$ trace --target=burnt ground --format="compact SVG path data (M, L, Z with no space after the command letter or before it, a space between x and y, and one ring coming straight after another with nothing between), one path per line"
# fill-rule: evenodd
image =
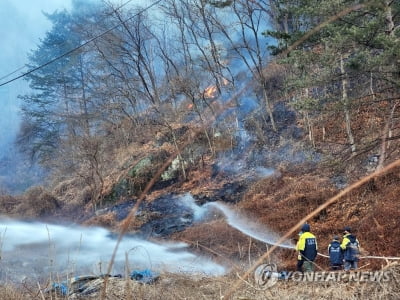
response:
M182 187L192 192L197 206L212 201L224 201L244 214L251 214L256 221L277 232L283 234L306 215L340 191L334 177L322 177L316 173L310 173L308 167L303 168L308 172L277 171L271 176L260 179L232 181L232 178L218 181L204 174L185 183ZM400 243L400 204L397 197L400 193L399 180L399 169L395 169L387 174L377 178L354 190L310 220L312 231L317 236L320 252L324 254L333 235L341 235L344 226L351 226L360 241L363 251L362 255L396 256ZM241 233L228 225L222 217L218 216L204 222L195 222L193 210L179 201L184 194L182 190L181 193L162 195L150 201L144 201L134 221L133 231L147 237L170 238L189 243L194 251L202 252L217 260L228 261L232 264L247 264L264 254L268 246ZM112 225L117 229L120 222L129 212L135 201L131 201L105 209L105 213L86 222L104 223L101 217L107 216L113 219ZM293 250L278 249L272 259L277 261L281 268L291 270L295 268L296 255ZM379 269L387 263L383 260L363 259L360 264L367 269ZM328 267L326 259L320 256L316 262L323 270ZM189 188L196 182L203 182L202 187ZM292 236L294 242L297 236Z
M284 234L302 218L349 185L355 182L376 168L373 156L368 155L352 161L340 161L345 166L337 167L337 161L324 161L319 153L301 143L301 132L292 130L285 133L293 139L289 142L282 141L274 134L266 134L266 138L275 145L274 149L261 145L246 145L238 151L226 151L230 154L216 157L204 156L201 165L188 171L187 179L170 181L171 185L158 185L145 197L130 227L132 233L137 233L150 238L162 238L183 241L191 245L192 250L210 256L219 262L232 265L234 269L245 270L268 250L268 245L248 237L230 226L219 215L204 222L195 222L194 211L179 201L181 196L190 193L198 206L213 201L223 201L246 215L251 215L253 219L280 234ZM400 245L400 235L399 168L395 168L386 173L353 190L309 221L313 232L317 236L320 252L326 254L326 248L333 235L341 235L344 226L351 226L360 241L363 250L362 255L396 256ZM131 211L137 200L132 197L128 199L120 199L118 203L89 214L89 209L83 210L85 217L81 222L88 225L101 225L116 231ZM269 259L278 264L279 268L287 270L294 270L297 256L293 250L277 249ZM379 270L388 264L385 260L362 259L360 263L363 270ZM327 269L326 259L319 257L316 262L321 269ZM191 280L187 286L198 287Z
M290 110L279 104L276 108L278 131L274 132L265 124L265 128L258 128L253 120L262 118L256 113L245 117L243 126L247 130L242 132L236 137L232 148L227 147L213 156L203 155L197 166L189 169L185 180L178 180L168 186L153 189L147 194L131 226L131 230L150 237L172 238L192 244L193 250L205 252L221 259L229 260L234 264L241 261L253 260L265 253L266 245L248 237L227 225L223 218L215 218L202 223L195 223L192 211L176 200L184 194L190 193L198 205L214 201L222 201L276 232L282 235L309 213L351 184L356 182L377 168L377 160L373 153L364 152L349 159L341 143L333 144L323 143L320 132L316 131L316 147L310 147L305 134L298 125L302 120L297 120ZM320 252L324 254L333 235L341 235L344 226L351 226L360 241L364 255L396 256L400 245L400 184L399 168L395 168L350 192L309 221L313 232L317 235ZM127 215L136 200L129 200L104 210L104 214L86 220L88 224L101 224L118 230L122 218ZM295 251L280 249L274 258L284 269L295 269L296 258ZM327 124L331 140L344 141L346 138L343 130L337 126L337 119L334 115ZM364 260L360 264L367 269L380 269L386 262L382 260ZM326 259L319 257L317 263L323 268L327 267ZM364 119L356 119L359 128L363 128ZM388 165L395 156L385 162ZM332 153L342 153L341 156ZM397 146L392 142L391 147ZM291 238L295 241L296 235Z
M183 193L179 194L170 193L156 197L150 201L145 201L141 202L135 217L135 223L131 228L138 234L146 238L166 238L177 232L183 231L195 224L195 213L190 203L185 202L184 199L187 196L193 199L193 205L201 206L209 202L218 201L234 204L240 201L246 190L246 186L244 182L227 182L221 184L220 188L210 186L206 193L200 193L196 195L192 195ZM87 216L81 222L85 224L101 224L107 226L116 226L126 218L134 207L137 200L130 200L97 211Z

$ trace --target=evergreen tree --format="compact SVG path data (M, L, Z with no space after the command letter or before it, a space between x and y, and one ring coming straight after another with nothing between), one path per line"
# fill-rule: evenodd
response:
M398 93L399 43L398 33L399 15L399 4L394 1L372 1L361 3L357 1L331 0L322 2L318 5L313 1L302 1L298 10L302 20L311 27L312 35L303 34L306 39L299 38L301 43L292 41L296 45L281 62L291 66L291 76L287 82L287 87L294 97L296 105L304 111L315 121L322 118L321 114L326 112L326 117L332 118L332 114L336 114L343 121L348 147L353 155L357 153L357 148L356 144L361 143L361 149L370 149L372 139L372 144L381 139L382 126L386 123L378 121L389 117L388 111L392 111L395 104L390 98L391 93ZM356 111L368 109L371 113L371 106L375 109L373 115L376 122L372 123L371 131L358 131L356 136L354 133L352 120L357 118ZM375 104L378 100L387 108L383 111ZM375 130L374 137L367 142L365 138Z
M83 134L89 135L90 127L89 123L90 87L86 78L89 57L84 48L78 48L86 39L86 33L81 26L87 21L84 14L93 13L92 6L76 0L72 12L62 11L46 15L53 25L51 30L47 32L37 48L30 53L28 65L30 69L41 67L34 72L29 74L25 77L32 91L28 94L19 97L23 99L22 112L22 124L18 139L18 143L25 152L29 153L32 158L37 158L43 162L52 159L63 137L72 136ZM71 52L75 48L79 49Z

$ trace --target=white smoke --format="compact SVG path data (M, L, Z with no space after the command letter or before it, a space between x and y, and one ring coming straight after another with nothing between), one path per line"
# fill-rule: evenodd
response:
M196 222L202 221L204 219L205 215L209 213L209 209L206 205L200 206L195 203L195 199L193 197L190 193L186 194L179 199L182 203L182 204L191 209L193 213L193 220Z
M275 170L271 168L258 167L254 169L257 176L263 178L271 176L275 174L276 172Z
M116 244L116 237L106 229L98 227L65 226L35 222L24 222L8 219L0 219L1 256L1 277L17 278L32 275L38 276L49 272L74 273L74 275L82 275L82 271L97 274L103 274L107 272L108 265ZM198 256L188 251L187 244L176 242L166 242L158 243L130 236L124 236L118 248L112 272L124 275L125 267L131 270L147 268L160 271L192 273L198 273L210 275L220 275L225 273L225 268L203 257Z

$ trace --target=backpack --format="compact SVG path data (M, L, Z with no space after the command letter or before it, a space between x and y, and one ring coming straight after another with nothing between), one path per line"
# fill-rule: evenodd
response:
M347 236L347 237L349 240L349 242L347 243L344 255L344 259L348 261L358 261L359 257L359 244L355 236L351 235Z

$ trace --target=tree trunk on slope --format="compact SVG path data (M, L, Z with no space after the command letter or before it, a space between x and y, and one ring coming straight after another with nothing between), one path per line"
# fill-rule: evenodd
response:
M349 105L349 101L347 93L348 82L347 75L344 68L344 60L342 54L340 57L340 66L342 77L342 102L344 111L346 132L353 156L356 152L356 148L355 141L351 128L351 122Z

